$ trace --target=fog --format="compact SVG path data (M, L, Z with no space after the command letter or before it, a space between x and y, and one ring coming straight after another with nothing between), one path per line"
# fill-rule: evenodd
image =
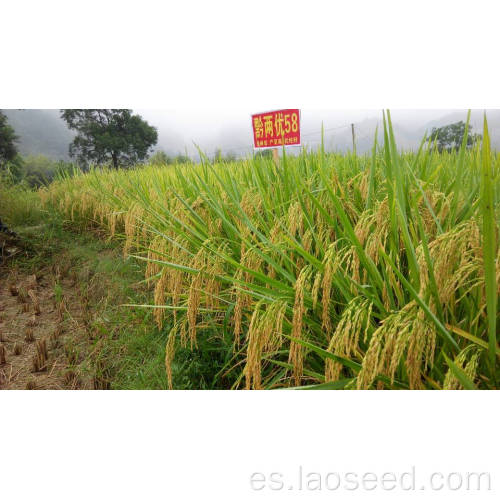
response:
M266 111L261 109L243 109L202 111L167 109L137 109L133 110L158 129L158 142L154 149L164 151L170 155L187 154L196 161L199 157L196 145L210 158L218 148L225 155L231 153L240 158L253 153L251 114ZM321 142L321 129L323 123L325 147L327 151L345 152L352 149L351 123L354 125L356 148L360 154L371 150L376 128L380 129L378 139L382 140L382 110L361 110L301 109L301 137L304 148L316 149ZM42 154L55 159L69 160L68 148L75 135L60 117L59 110L38 109L22 110L11 109L3 111L19 137L19 150L23 155ZM439 127L466 119L467 110L439 109L423 110L395 109L391 113L398 148L407 150L417 149L425 133L431 131L433 127ZM500 150L500 110L487 110L492 148ZM483 110L473 110L471 118L472 132L482 132ZM292 155L301 152L301 147L288 147L287 152Z
M165 110L139 109L135 110L151 124L158 128L159 138L156 149L162 149L170 154L187 153L191 156L197 156L197 146L210 157L218 147L225 153L231 152L239 156L244 156L252 152L251 114L266 110L242 109L234 110ZM382 110L352 110L302 109L301 114L301 124L302 144L314 148L321 142L321 128L323 123L325 134L325 144L328 150L345 151L351 147L352 141L350 124L354 122L357 148L361 152L368 150L372 142L376 126L381 124ZM439 109L397 109L391 111L397 141L400 147L410 149L417 147L425 131L435 126L441 126L461 119L465 121L467 110ZM471 122L476 132L481 126L482 110L473 110ZM487 112L494 129L500 123L500 112L496 110Z

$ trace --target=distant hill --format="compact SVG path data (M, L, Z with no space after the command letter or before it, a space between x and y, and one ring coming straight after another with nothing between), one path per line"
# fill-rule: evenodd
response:
M3 111L20 138L19 145L20 152L25 155L32 154L42 154L54 159L69 159L68 148L74 136L59 115L59 110L47 109L30 109L24 110L8 109ZM439 127L466 119L467 110L443 110L443 115L434 121L404 122L393 121L395 137L399 148L407 150L417 148L425 132L430 133L433 127ZM242 123L226 125L211 137L196 143L207 155L212 155L215 149L221 148L224 153L233 152L238 156L248 155L252 150L252 146L249 127ZM159 140L155 149L162 149L172 155L188 153L193 159L198 157L197 149L191 140L186 142L173 123L159 127ZM376 126L380 143L383 137L383 128L380 116L366 118L356 123L355 128L357 151L361 153L369 152L372 147ZM325 130L325 148L329 151L345 152L352 149L351 129L349 125ZM500 110L487 110L488 121L492 147L500 151ZM303 144L315 149L321 141L321 122L311 124L313 133L306 129L304 131ZM482 133L483 110L473 110L471 118L472 132ZM291 148L289 154L298 154L299 149ZM408 110L409 117L412 110ZM152 124L156 125L153 119Z
M437 128L461 121L466 121L467 115L467 110L457 110L446 114L439 118L416 127L407 124L403 125L393 120L394 134L398 147L406 150L418 148L425 133L429 135L433 128ZM357 151L363 153L371 150L376 128L377 126L379 143L383 140L383 124L381 119L375 118L368 118L355 125ZM350 127L324 135L327 148L344 152L352 148L352 139ZM500 150L500 110L486 110L489 131L492 148ZM472 132L482 134L483 124L483 110L472 110L470 124L472 128Z
M486 110L488 129L492 148L500 151L500 110L494 109ZM429 133L433 127L440 127L461 121L466 121L468 111L462 110L448 114L437 120L427 123L425 128ZM484 115L484 110L471 110L471 117L470 124L472 127L472 132L482 134ZM419 132L423 135L424 130L422 128Z
M18 148L22 155L33 155L42 154L51 158L69 160L68 148L70 143L73 139L74 135L67 127L65 123L59 116L59 110L49 109L28 109L24 110L16 109L3 109L3 113L7 116L9 124L13 127L16 133L19 137Z

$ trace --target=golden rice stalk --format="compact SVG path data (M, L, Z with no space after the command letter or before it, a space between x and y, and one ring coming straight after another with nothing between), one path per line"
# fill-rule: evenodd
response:
M198 311L200 304L202 281L202 271L199 271L192 280L189 289L187 309L187 313L189 329L189 335L191 347L192 349L196 344L196 331L197 319Z
M280 220L276 220L276 221L271 230L269 234L269 239L272 244L276 244L280 242L283 234L281 225Z
M152 240L149 246L148 250L147 259L147 264L145 274L145 278L147 279L151 278L156 275L161 271L161 265L160 261L164 260L163 256L166 252L166 242L165 238L161 237L157 237Z
M417 389L421 387L422 372L433 362L436 338L436 330L434 324L428 320L415 301L411 301L400 310L388 316L372 335L368 349L362 362L362 367L358 375L357 385L359 389L366 389L370 387L377 376L382 374L391 378L391 382L394 382L396 371L402 359L404 359L408 375L410 388Z
M365 172L362 173L358 188L362 199L364 201L366 201L368 194L369 184L370 170L366 168Z
M167 285L168 279L168 273L164 270L160 278L156 283L154 293L154 303L156 307L153 313L155 321L159 329L162 328L165 311L162 307L165 303L165 293Z
M251 307L253 302L252 298L249 294L245 293L247 286L235 284L234 286L235 296L235 306L233 315L234 327L234 349L236 350L240 342L240 337L242 330L243 318L243 314L246 309ZM262 265L262 258L252 249L246 249L245 245L242 241L241 248L241 257L240 261L241 265L251 270L258 270ZM253 277L248 271L238 268L235 274L235 279L247 283L253 283Z
M248 332L247 360L245 370L246 384L246 388L249 389L252 387L252 379L253 381L253 386L256 390L261 388L261 354L262 352L260 339L258 333L259 329L256 324L260 323L259 312L260 314L261 301L256 306L252 315Z
M371 229L366 240L365 251L367 255L375 264L379 264L380 255L379 248L386 248L386 244L390 230L390 219L388 197L378 203L371 219Z
M275 302L268 306L266 310L262 312L263 302L258 302L252 315L248 335L247 360L245 368L246 386L247 389L261 389L261 371L262 357L263 353L273 352L280 348L282 341L282 327L287 305L287 302Z
M245 294L238 288L236 290L236 295L235 306L233 315L234 327L234 351L238 348L240 342L240 338L242 327L243 312L246 304L244 303L249 302L249 297ZM237 280L240 274L238 270L235 276Z
M295 292L295 298L293 310L292 327L292 337L300 340L303 336L303 321L306 310L304 303L304 297L312 271L312 266L306 266L301 270L294 286ZM289 357L289 361L293 366L293 377L296 386L299 386L302 378L303 372L304 351L303 346L296 342L292 341L290 346Z
M242 325L243 311L245 306L245 302L248 301L248 297L243 293L239 286L235 285L235 306L233 315L234 327L234 349L236 350L239 345L240 336L242 329ZM245 258L246 248L245 244L242 240L241 244L240 257L240 262L243 263ZM244 270L240 268L238 268L234 276L235 280L241 281L243 278Z
M202 246L194 257L192 263L192 267L200 271L192 278L188 293L187 314L189 329L189 333L191 348L196 347L196 329L198 312L200 305L201 297L201 293L203 285L203 275L205 271L206 265L205 263L207 250Z
M240 207L249 218L253 221L256 213L260 212L262 208L262 199L258 190L254 189L249 189L244 192L240 203Z
M187 327L187 320L186 318L178 324L180 324L180 336L181 346L185 348L187 345L188 334Z
M170 249L167 248L167 244L165 238L161 237L154 240L149 249L148 254L148 265L146 269L146 277L151 278L159 274L161 275L155 285L154 302L156 306L161 306L165 305L167 295L171 296L172 306L177 306L182 292L182 286L183 272L177 269L162 266L161 261L165 260L164 255L168 253L173 262L183 263L184 256L180 247L176 244L172 244ZM158 307L155 311L155 319L160 329L161 328L166 310ZM173 310L174 324L177 320L177 311ZM153 263L152 259L158 261ZM178 242L179 246L182 243Z
M362 331L366 339L372 308L372 303L361 297L357 297L352 300L347 305L337 326L329 344L328 351L343 357L351 358L355 358L359 356L359 344ZM342 364L328 358L325 363L325 382L338 380L342 369Z
M429 254L433 262L434 273L440 304L454 307L454 297L459 288L470 283L474 276L478 276L481 272L481 246L479 228L475 221L471 220L459 225L448 232L440 235L429 244ZM423 249L421 245L416 250L418 263L420 268L421 284L420 293L423 297L427 294L430 281L429 272Z
M125 215L125 234L126 238L124 246L123 251L124 256L127 256L134 242L136 234L138 230L138 224L143 211L139 205L134 205L129 209Z
M448 198L444 193L434 190L429 189L425 191L425 200L418 190L411 194L418 199L418 209L422 219L424 228L427 236L430 240L434 239L437 232L437 225L429 208L429 205L439 221L443 222L448 214L450 209L450 197L454 194L450 194Z
M182 286L183 282L182 281L183 275L182 271L175 269L170 269L170 290L172 298L172 306L178 306L182 290ZM177 310L174 309L174 322L177 322Z
M362 362L362 367L357 377L357 389L368 389L380 372L383 365L381 357L385 334L385 330L390 327L389 324L394 315L392 315L385 319L380 327L376 329L371 338L369 346Z
M313 235L311 229L307 229L304 234L301 241L303 249L310 254L311 252L313 240Z
M206 299L206 304L207 308L216 310L219 305L219 296L221 289L221 283L218 277L224 274L223 259L219 256L225 253L227 245L223 244L217 249L217 253L211 257L207 264L205 274L204 292Z
M299 201L294 203L290 204L288 212L288 229L293 238L298 232L301 237L304 231L303 214L302 208Z
M113 237L115 236L117 223L118 216L119 215L115 212L108 214L108 222L109 226L110 236Z
M500 247L497 254L496 263L496 279L497 285L498 295L500 295Z
M435 324L427 319L423 310L419 307L412 325L412 334L410 338L405 360L409 381L410 389L420 389L422 381L422 372L426 370L434 361L437 332ZM392 376L394 379L394 371Z
M317 272L314 280L311 293L312 297L313 306L313 310L315 310L317 305L320 287L321 285L322 277L323 277L321 272Z
M469 345L460 352L454 360L454 362L458 367L462 369L469 378L474 381L476 374L481 352L475 345ZM463 389L461 384L450 369L448 369L443 385L443 389L448 390L454 390Z
M390 221L387 197L384 200L378 203L374 211L366 210L361 214L355 226L354 231L358 240L364 247L366 255L376 264L379 264L380 255L379 248L385 248L390 229ZM353 247L349 253L348 265L348 269L354 280L359 283L366 283L367 279L367 274L365 268L361 277L361 266L358 254ZM354 293L356 289L354 285L352 289Z
M166 345L165 354L165 363L167 379L169 389L173 389L172 378L172 365L175 354L175 341L177 333L179 326L175 325L170 331L168 337Z
M322 328L329 336L332 331L332 325L329 310L332 286L334 276L342 263L343 258L342 253L337 251L336 244L332 243L327 250L323 261L324 269L321 285L322 289Z
M369 210L364 210L361 214L354 228L355 234L361 245L364 245L369 235L372 231L372 227L374 222L374 217L373 213Z

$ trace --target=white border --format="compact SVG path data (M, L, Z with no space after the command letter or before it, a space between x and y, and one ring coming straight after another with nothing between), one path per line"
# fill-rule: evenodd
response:
M180 109L278 108L291 101L300 109L500 108L498 49L499 2L486 0L353 1L345 2L274 0L192 2L117 1L18 0L1 4L2 75L0 79L0 106L18 108L110 107ZM416 466L456 469L494 469L497 479L499 398L496 392L355 393L282 391L270 393L56 392L0 392L1 430L0 465L2 498L9 499L180 499L214 498L218 500L278 497L250 494L247 488L248 474L254 469L276 468L291 471L300 463L311 468L345 467L360 470L381 467ZM391 494L379 498L472 498L472 495ZM498 498L498 486L492 494L477 494L474 498ZM301 496L286 492L286 497L311 499L318 495ZM272 57L258 57L271 47L275 52ZM338 498L362 498L368 496L344 495Z

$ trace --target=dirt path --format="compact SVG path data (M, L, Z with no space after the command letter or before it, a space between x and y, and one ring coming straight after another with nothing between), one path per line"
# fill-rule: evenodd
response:
M0 389L167 389L164 360L166 331L157 330L151 310L143 307L134 308L123 304L147 304L151 299L151 291L143 281L145 269L134 259L124 259L120 244L88 231L81 233L63 229L63 223L58 218L45 225L16 227L17 237L11 239L1 246L0 263Z
M4 269L0 269L0 389L50 389L77 388L81 382L72 368L76 361L75 356L64 342L64 337L80 338L82 334L82 313L79 301L74 299L75 287L69 278L63 279L51 270L46 270L36 274L29 274L12 271L7 275Z

